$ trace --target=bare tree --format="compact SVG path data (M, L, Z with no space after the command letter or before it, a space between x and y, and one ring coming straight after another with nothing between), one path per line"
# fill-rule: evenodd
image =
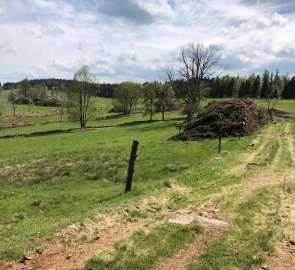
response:
M183 91L185 92L182 98L186 104L187 116L187 121L191 122L193 117L200 102L206 95L208 89L204 81L214 74L214 68L220 59L219 49L215 46L211 45L207 47L201 44L188 43L180 49L179 65L177 69L178 73L178 79L183 80L184 84ZM168 79L175 78L171 71L166 72Z

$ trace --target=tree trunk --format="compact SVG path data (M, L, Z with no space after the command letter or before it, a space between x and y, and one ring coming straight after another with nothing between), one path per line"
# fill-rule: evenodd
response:
M85 119L81 118L80 121L80 127L81 129L85 129L86 128L86 124Z
M193 116L193 112L189 107L187 113L187 119L185 120L189 123L193 122L192 121Z
M273 108L269 109L269 113L270 119L273 123L273 109L271 109Z
M165 111L163 107L162 112L162 121L165 121Z
M189 123L191 123L193 118L194 113L195 111L196 103L193 99L192 101L192 96L188 102L187 113L187 117L186 121Z
M271 121L273 121L272 109L270 107L270 99L267 100L268 104L268 110L269 116Z
M63 120L64 109L62 107L60 114L60 122L64 121Z

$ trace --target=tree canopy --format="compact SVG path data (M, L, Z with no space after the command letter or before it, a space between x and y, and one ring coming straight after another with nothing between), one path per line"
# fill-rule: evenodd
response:
M124 113L125 114L130 114L132 110L137 104L139 98L141 94L141 84L129 81L128 81L121 83L115 88L114 93L114 105L115 109Z
M73 81L71 83L67 93L67 100L68 98L67 106L69 118L71 120L79 120L81 128L85 128L90 116L90 102L92 97L97 95L99 89L99 85L94 76L91 75L89 71L89 67L86 65L80 68L74 75Z

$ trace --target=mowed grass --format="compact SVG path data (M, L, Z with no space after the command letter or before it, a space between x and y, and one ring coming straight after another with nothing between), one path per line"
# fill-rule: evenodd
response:
M287 112L293 114L295 113L295 100L286 100L280 99L280 101L279 99L275 105L275 109ZM263 108L267 108L268 104L266 100L260 99L257 100L257 105L263 107Z

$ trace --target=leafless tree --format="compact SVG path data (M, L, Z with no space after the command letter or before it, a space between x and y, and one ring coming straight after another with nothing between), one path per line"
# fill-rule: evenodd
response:
M166 71L167 78L171 80L173 78L177 77L184 82L182 91L186 92L181 96L186 105L187 115L187 121L191 122L193 117L200 102L206 95L206 93L209 91L204 81L214 74L214 68L220 60L220 55L219 50L215 45L206 46L199 44L189 43L182 47L180 51L179 64L176 76L173 76L173 72L172 69Z

